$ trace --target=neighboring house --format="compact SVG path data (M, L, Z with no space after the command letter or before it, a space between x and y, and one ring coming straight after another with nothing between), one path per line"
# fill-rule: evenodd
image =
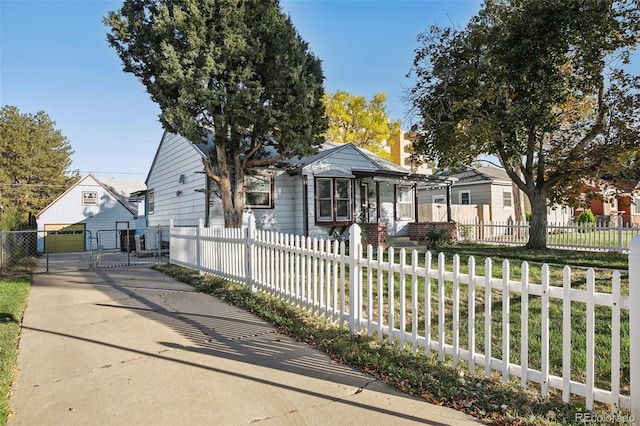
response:
M416 221L416 186L418 182L430 181L431 177L413 173L354 145L325 142L316 155L306 158L286 160L268 168L254 170L254 175L247 177L245 199L247 211L253 213L258 229L315 237L325 237L345 232L349 225L355 222L385 223L388 235L408 235L407 223ZM220 226L224 225L221 201L216 194L216 186L203 173L203 161L213 144L194 144L180 136L165 131L160 143L147 178L147 226L166 225L173 219L175 226L195 226L202 218L207 226Z
M603 185L591 184L585 184L582 189L582 193L588 207L575 209L574 216L575 218L587 208L590 209L598 221L605 224L617 225L616 218L621 216L623 224L632 225L640 225L640 183L633 189L633 183L625 190L620 190Z
M47 231L38 233L38 251L51 253L83 251L91 247L93 242L97 243L100 233L104 233L103 243L109 246L104 248L120 248L121 242L116 230L142 228L145 224L143 198L131 194L143 194L145 189L144 182L139 181L112 179L98 179L90 174L77 182L36 215L38 231Z
M456 221L466 221L477 220L483 222L498 222L517 221L514 211L515 198L513 191L512 182L504 170L494 167L487 167L481 166L468 168L457 173L450 175L455 181L451 186L452 219ZM429 211L428 205L440 206L446 204L446 187L439 188L420 188L419 197L420 204L425 206L424 211L425 215L439 213ZM524 211L524 204L521 200L521 211ZM442 176L449 176L445 172Z
M515 218L515 204L517 199L512 182L505 170L497 167L478 166L465 169L450 176L454 182L451 186L451 202L452 220L460 222L476 221L481 222L512 222L524 221L525 217ZM446 189L443 187L419 188L420 220L437 221L444 215L446 199ZM554 205L547 208L547 220L549 224L567 224L572 220L573 209L566 206ZM530 211L530 206L526 195L520 191L521 212ZM449 176L443 172L440 176Z

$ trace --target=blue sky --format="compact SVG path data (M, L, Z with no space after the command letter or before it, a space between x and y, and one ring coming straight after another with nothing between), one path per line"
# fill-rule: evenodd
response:
M100 177L111 177L144 180L163 132L158 120L159 109L149 98L143 86L130 74L123 73L119 58L106 41L106 30L101 17L121 6L123 1L89 0L0 0L0 105L15 105L23 114L44 110L68 139L74 150L72 169L80 170L82 175L92 172ZM481 0L350 0L281 0L282 8L291 15L294 24L313 52L321 58L325 75L325 89L330 92L343 90L369 98L381 91L387 93L387 110L392 118L405 120L406 106L402 101L403 91L412 84L405 76L411 67L417 35L433 25L464 27L470 18L480 10Z

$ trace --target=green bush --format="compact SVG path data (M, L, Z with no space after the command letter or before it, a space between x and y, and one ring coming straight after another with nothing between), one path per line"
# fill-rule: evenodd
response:
M580 214L577 219L577 223L581 225L585 225L594 224L595 222L595 217L591 210L590 209L586 209L581 213Z

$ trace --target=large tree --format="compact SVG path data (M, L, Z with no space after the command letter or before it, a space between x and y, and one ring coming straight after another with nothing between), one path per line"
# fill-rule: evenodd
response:
M266 166L288 157L313 154L322 141L321 134L326 128L325 110L322 101L324 79L319 58L313 55L295 29L289 17L283 13L277 0L127 0L119 11L109 13L105 20L110 30L108 41L116 50L124 64L124 70L137 76L161 110L160 121L167 130L180 134L197 143L212 135L214 146L204 164L205 173L215 182L222 200L225 227L241 226L244 207L244 178L253 169Z
M357 146L364 148L386 158L390 158L389 154L385 149L385 145L392 142L394 137L400 132L400 120L391 120L386 110L386 94L382 92L375 94L368 103L364 96L351 94L340 89L334 93L326 93L323 98L329 122L329 126L325 135L328 141L343 143L352 143Z
M4 106L0 111L0 222L3 228L11 230L26 221L29 213L36 213L45 207L61 193L78 177L78 172L70 172L72 149L70 143L44 111L33 114L22 114L16 106Z
M622 154L639 150L640 78L624 72L632 50L638 44L640 20L637 0L487 0L478 15L462 30L433 28L419 37L421 45L416 51L414 72L416 84L407 94L420 119L415 128L420 136L415 147L421 155L438 159L440 167L452 168L469 164L480 154L496 154L511 178L531 201L531 231L527 248L546 248L547 206L548 202L562 202L577 194L584 181L597 179L604 168Z

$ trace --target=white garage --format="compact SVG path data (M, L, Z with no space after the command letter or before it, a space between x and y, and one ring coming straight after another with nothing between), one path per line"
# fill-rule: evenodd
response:
M113 179L99 179L90 174L81 179L35 216L38 226L38 252L54 253L84 251L92 247L96 248L99 235L116 234L116 230L145 228L144 197L133 196L133 194L143 194L146 188L144 181ZM113 238L115 245L119 244L117 239Z

